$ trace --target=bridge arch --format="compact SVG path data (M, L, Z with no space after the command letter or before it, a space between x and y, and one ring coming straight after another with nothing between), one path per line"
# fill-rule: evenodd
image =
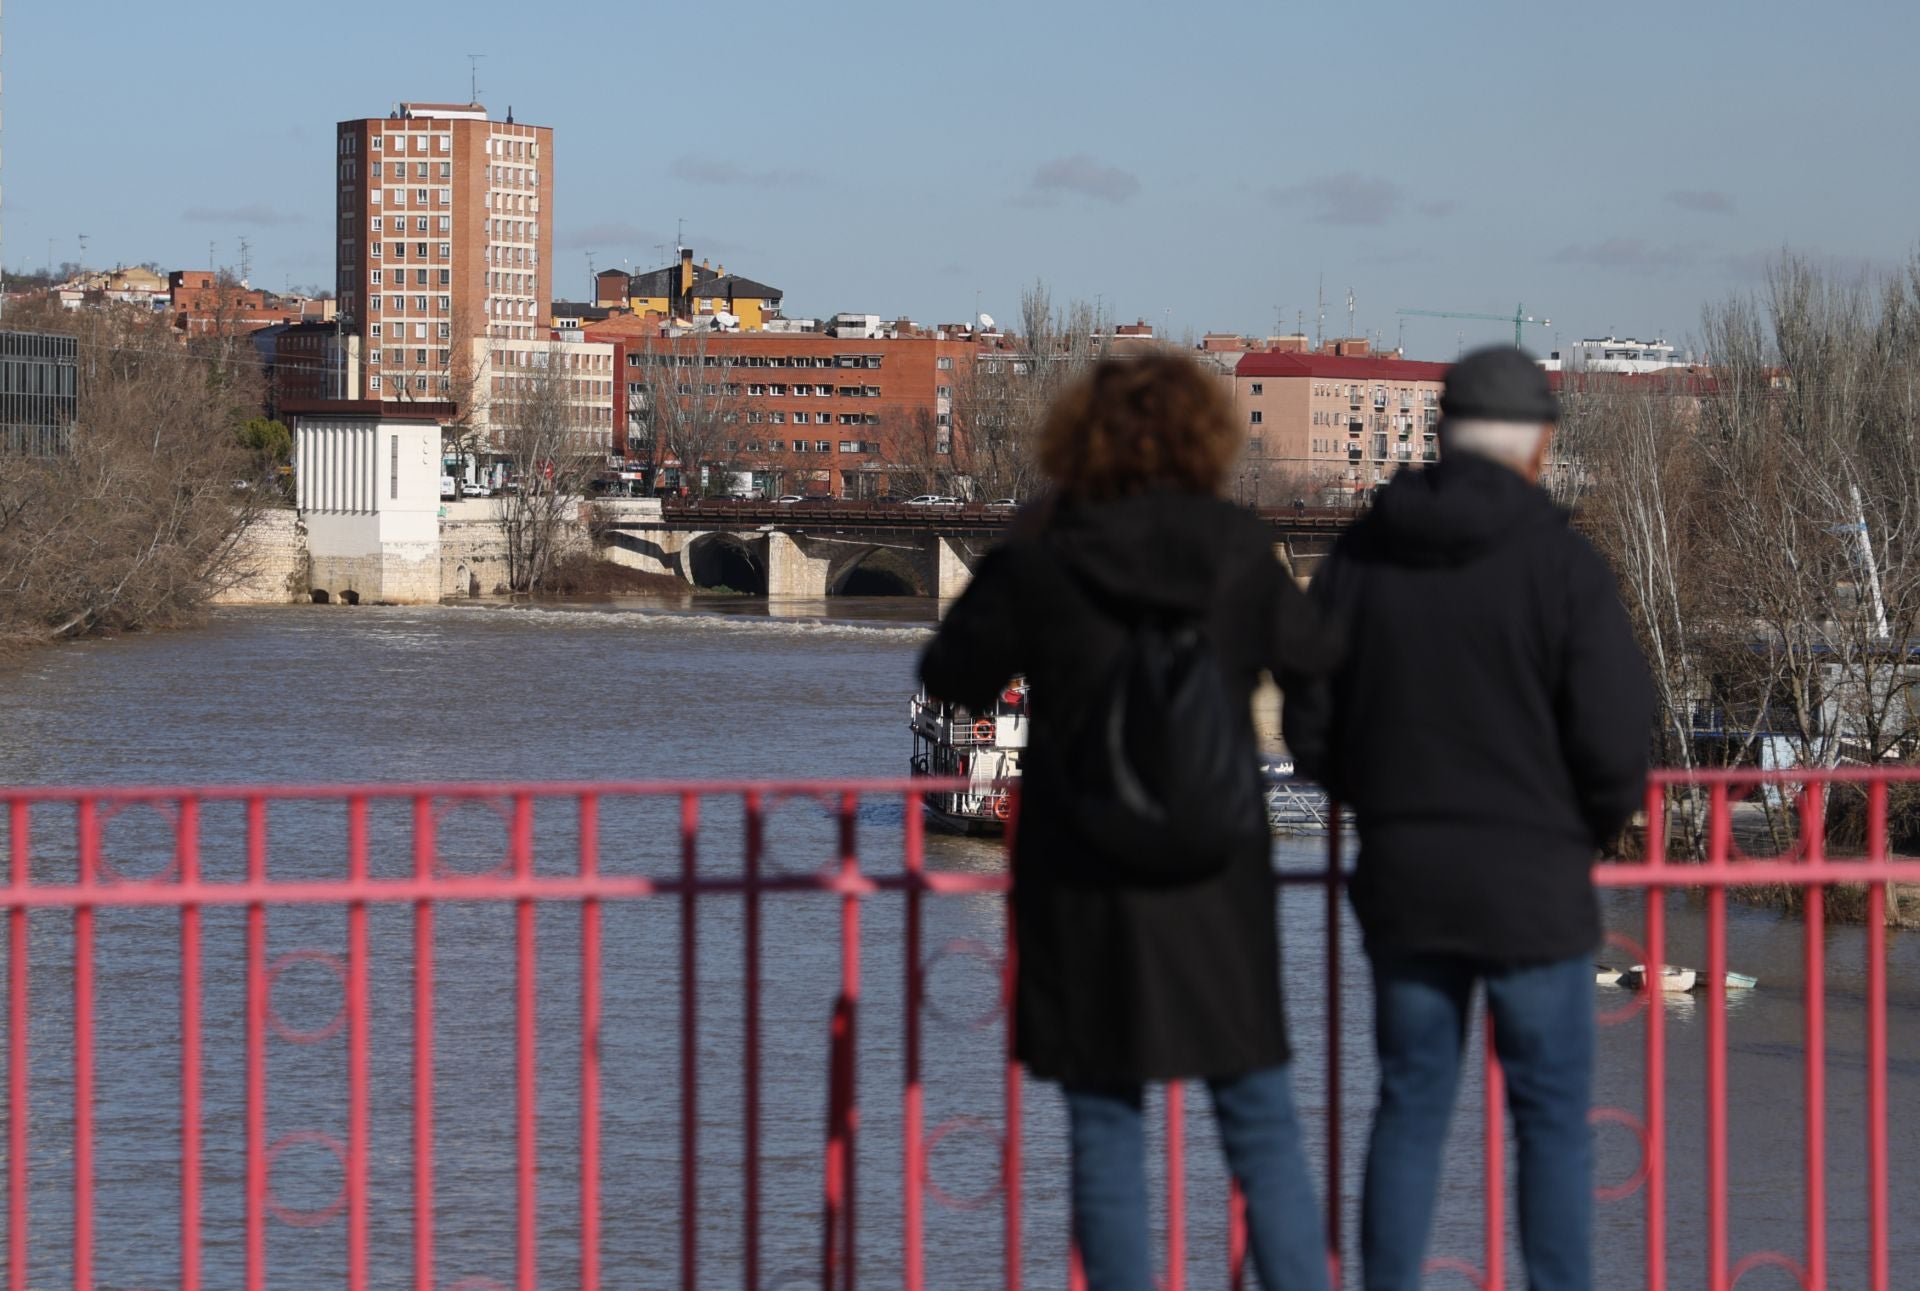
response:
M918 553L893 546L872 545L858 547L835 559L829 571L826 590L829 596L885 597L890 596L925 596L929 594Z
M722 589L763 596L768 592L767 566L764 551L757 551L755 543L732 533L705 533L689 539L684 551L684 568L687 579L695 588Z

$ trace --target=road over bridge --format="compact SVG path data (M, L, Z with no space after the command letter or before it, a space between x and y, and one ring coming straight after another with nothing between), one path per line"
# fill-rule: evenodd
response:
M1016 514L1012 508L983 505L919 506L871 501L812 500L791 504L737 500L656 501L616 499L599 503L609 556L618 563L649 572L675 575L698 587L724 587L778 597L820 597L881 591L948 598L962 592L981 555L1003 536ZM1275 552L1299 575L1306 578L1356 512L1345 508L1285 507L1260 511L1274 533Z

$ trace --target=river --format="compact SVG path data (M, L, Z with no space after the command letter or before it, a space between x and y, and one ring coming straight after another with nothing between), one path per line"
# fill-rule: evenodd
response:
M50 649L0 670L0 784L70 784L895 776L905 768L912 664L933 617L924 600L854 600L793 604L717 599L571 606L299 607L219 611L205 628ZM98 1286L172 1286L177 1247L178 917L116 909L99 915ZM475 1288L513 1282L511 911L470 903L441 906L436 927L437 1283ZM678 1285L680 906L669 900L607 907L603 1101L606 1286ZM763 1287L801 1287L818 1264L826 1031L840 957L834 901L769 897L763 927ZM1729 964L1762 980L1729 1001L1733 1249L1802 1252L1802 925L1771 911L1736 906L1729 920ZM1005 935L997 899L930 899L927 945L952 948L933 973L926 1039L928 1126L954 1122L933 1156L933 1182L960 1200L993 1190L995 1141L971 1116L996 1121L1001 1107L992 972L975 952ZM741 901L733 896L699 902L700 1284L740 1284ZM901 902L870 899L862 921L860 1224L863 1279L879 1285L897 1278L900 1212ZM373 984L372 1285L410 1286L410 911L381 907L370 918ZM576 1280L578 911L557 904L539 911L542 1284ZM33 915L32 1253L37 1285L68 1267L71 916ZM237 1285L241 1254L241 911L206 914L207 1285ZM1830 1287L1865 1286L1863 933L1827 930ZM1674 1286L1704 1285L1704 1003L1684 996L1667 1003L1670 1278ZM1308 888L1280 898L1300 1100L1316 1163L1326 1152L1324 897ZM1920 1105L1920 937L1889 934L1895 1238L1920 1215L1920 1129L1900 1111ZM1065 1226L1061 1121L1053 1090L1025 1089L1024 1260L1032 1286L1063 1285ZM337 1038L269 1045L270 1139L309 1129L344 1135L345 1046ZM1349 1250L1371 1076L1363 963L1350 921L1342 919L1343 1201ZM998 1286L1000 1207L928 1206L930 1286ZM1464 1080L1434 1252L1474 1260L1480 1247L1478 1070ZM1190 1097L1190 1272L1196 1286L1219 1286L1224 1258L1223 1190L1208 1120ZM613 872L670 873L679 863L669 810L609 808L602 849ZM343 873L338 809L276 814L272 862L276 879ZM337 1285L345 1256L345 1225L269 1226L273 1285ZM1598 1208L1603 1288L1642 1286L1643 1191ZM780 808L768 827L768 866L809 870L833 855L834 821L815 804ZM296 1137L276 1162L274 1192L288 1210L326 1210L341 1182L327 1148ZM275 1007L290 1029L324 1029L341 996L324 960L292 959L275 987ZM1602 1029L1599 1102L1639 1110L1644 1020ZM270 954L346 947L340 912L277 906L268 917ZM449 864L481 869L498 859L499 822L483 807L448 813L441 830ZM128 812L107 825L107 854L130 875L160 868L165 822ZM870 870L896 868L902 839L899 809L871 803L858 816L860 854ZM738 872L738 812L714 799L699 861L704 874ZM209 876L240 877L239 819L210 808L204 825ZM1668 898L1670 958L1700 963L1705 930L1696 901ZM1001 863L991 843L933 838L931 865L989 871ZM374 813L374 872L405 872L406 820ZM572 864L570 826L554 812L538 821L536 857L543 874ZM1624 1128L1598 1131L1602 1182L1631 1177L1639 1149ZM71 872L58 820L36 824L36 878ZM1609 897L1610 926L1637 938L1645 899ZM1281 865L1311 865L1321 844L1300 839L1275 846ZM1793 1285L1782 1271L1760 1269L1742 1291ZM1597 987L1602 1009L1628 996Z

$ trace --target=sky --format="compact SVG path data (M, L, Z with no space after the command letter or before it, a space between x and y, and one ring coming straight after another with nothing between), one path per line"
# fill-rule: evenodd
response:
M4 262L11 271L82 258L89 265L238 263L246 239L255 286L330 285L334 122L386 114L398 100L465 101L475 52L481 99L493 112L555 129L555 295L584 299L594 266L658 267L681 235L697 255L782 289L790 317L856 311L936 322L1017 318L1022 287L1044 279L1056 302L1082 297L1119 322L1145 319L1168 333L1305 331L1345 334L1350 291L1356 330L1426 359L1513 336L1510 323L1399 316L1400 308L1550 317L1525 331L1536 351L1589 335L1695 337L1703 305L1763 287L1767 263L1788 249L1850 274L1898 269L1914 254L1920 211L1911 51L1920 35L1920 7L1902 3L1706 0L1667 4L1365 3L924 2L543 4L498 0L271 5L213 0L11 0L0 15Z

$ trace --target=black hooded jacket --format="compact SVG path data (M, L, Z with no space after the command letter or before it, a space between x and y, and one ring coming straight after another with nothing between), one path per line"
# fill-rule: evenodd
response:
M1066 737L1108 702L1102 686L1127 639L1110 612L1115 603L1201 616L1250 727L1250 696L1262 672L1321 669L1332 662L1317 613L1274 558L1271 535L1252 513L1215 497L1164 493L1087 506L1045 506L1022 516L1008 541L987 555L922 658L921 677L933 695L964 704L984 706L1015 673L1030 680L1031 719L1013 861L1018 976L1015 1049L1037 1076L1079 1082L1231 1075L1284 1061L1274 894L1264 819L1250 822L1253 841L1213 878L1177 886L1133 887L1120 880L1077 832L1057 767L1089 752L1069 747Z
M1372 512L1348 529L1315 579L1311 594L1345 626L1348 649L1329 686L1291 688L1284 729L1297 763L1355 810L1362 848L1351 895L1371 952L1451 952L1499 962L1539 962L1590 953L1601 938L1590 868L1598 850L1642 803L1652 719L1652 685L1607 565L1545 494L1508 467L1463 454L1422 472L1402 472L1382 491Z

